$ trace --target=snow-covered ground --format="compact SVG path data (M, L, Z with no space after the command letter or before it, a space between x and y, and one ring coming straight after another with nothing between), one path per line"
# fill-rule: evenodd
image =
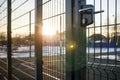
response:
M65 47L59 48L61 47L55 46L54 47L52 46L53 47L48 46L44 46L43 49L43 56L47 56L58 55L65 54ZM18 47L18 50L14 50L12 54L12 57L29 57L30 55L30 47L26 46L22 46ZM7 52L4 50L0 50L0 56L1 58L6 57L7 57ZM34 46L32 46L31 49L31 56L34 57Z
M94 57L99 59L101 59L99 58L104 59L116 60L120 61L120 48L115 48L117 49L113 48L87 48L86 51L88 54L95 53L95 54L102 53L102 55ZM114 53L117 52L117 54Z
M104 54L105 53L109 52L113 52L113 54L109 55L109 59L113 59L112 60L117 58L117 60L120 60L120 54L118 55L114 55L115 50L116 51L119 52L120 50L120 48L115 49L113 48L86 48L86 52L90 54L95 53L95 54L100 53ZM52 47L48 46L44 46L43 49L43 56L49 56L56 55L65 54L65 47L60 48L59 46L53 46L55 47L51 46ZM30 47L26 46L25 46L18 47L18 50L14 51L13 50L12 57L29 57L30 55L30 50L29 52ZM7 57L7 54L5 50L0 50L0 57L2 58L5 57L3 58ZM98 58L107 59L108 57L108 55L103 55L101 56L96 56L96 58ZM32 46L31 49L31 56L34 57L34 46Z
M99 53L103 52L101 53L111 52L115 52L115 51L119 52L120 50L120 48L115 48L117 49L113 48L88 48L86 49L87 53Z
M101 59L99 58L103 59L107 59L107 58L111 60L115 60L120 61L120 57L117 55L108 55L110 56L106 55L101 55L103 56L96 56L96 58Z

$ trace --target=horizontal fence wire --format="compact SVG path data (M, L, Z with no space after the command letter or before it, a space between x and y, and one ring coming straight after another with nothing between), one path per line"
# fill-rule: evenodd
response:
M119 52L120 45L119 47L120 40L119 36L120 30L119 25L120 27L120 16L119 11L120 13L118 2L120 1L116 0L115 1L109 0L91 0L93 1L86 0L87 2L87 4L91 4L95 6L95 11L99 11L104 10L104 12L103 13L95 14L94 21L94 23L86 28L87 38L86 44L87 54L87 61L88 59L87 68L87 80L118 80L120 79L119 74L120 76L120 57Z

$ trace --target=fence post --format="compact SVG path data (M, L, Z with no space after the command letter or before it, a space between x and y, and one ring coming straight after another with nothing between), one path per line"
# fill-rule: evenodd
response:
M36 67L35 65L36 71L35 69L36 73L36 80L43 80L43 77L42 70L43 72L42 67L42 62L43 64L42 59L42 0L34 0L36 1L35 4L36 2L35 7L36 8L35 11L36 11L35 14L35 58L36 64L35 62Z
M8 15L7 20L7 57L8 67L7 65L8 71L8 80L12 80L12 61L11 57L12 53L11 52L12 48L11 43L11 0L7 0L7 9L8 7L7 12L7 17Z
M66 50L67 48L66 53L66 80L86 80L86 28L81 26L81 17L82 17L79 12L79 10L81 7L81 5L85 5L86 1L85 3L85 0L66 0Z

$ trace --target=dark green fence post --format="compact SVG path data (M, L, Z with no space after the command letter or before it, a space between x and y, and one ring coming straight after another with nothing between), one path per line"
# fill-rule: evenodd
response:
M8 14L7 19L7 58L8 66L7 64L8 70L8 80L12 80L12 65L11 52L11 0L7 0L7 16Z
M81 7L81 5L85 5L85 0L66 0L66 50L67 48L66 53L66 80L86 80L86 28L81 26L81 17L82 17L79 12L79 10Z
M36 6L35 19L35 58L36 64L35 62L36 67L35 65L36 71L35 69L36 75L36 80L43 80L43 77L42 70L43 72L42 67L42 0L35 0L36 2L35 1L36 5L35 8Z

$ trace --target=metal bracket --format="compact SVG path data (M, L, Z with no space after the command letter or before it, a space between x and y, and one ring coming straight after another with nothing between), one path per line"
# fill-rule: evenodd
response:
M82 8L84 8L79 10L79 11L81 15L81 24L84 28L85 27L93 23L94 21L94 14L96 14L104 12L104 10L99 11L95 12L94 10L94 6L92 5L83 5Z

